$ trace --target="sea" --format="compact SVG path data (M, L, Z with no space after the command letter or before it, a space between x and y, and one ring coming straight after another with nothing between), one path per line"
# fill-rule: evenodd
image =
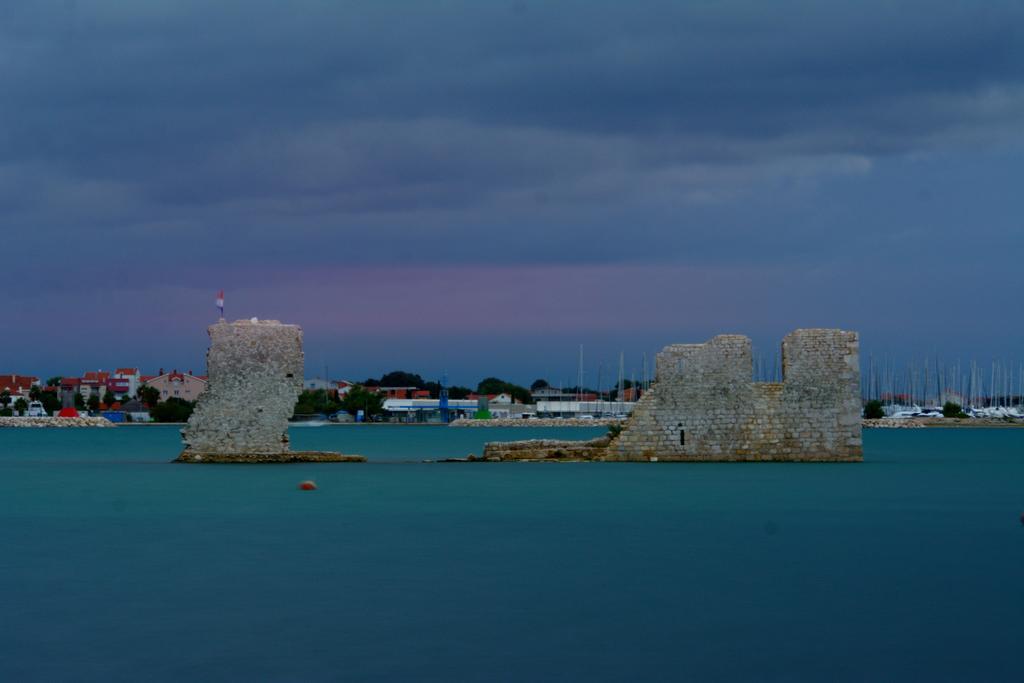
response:
M364 454L365 464L217 465L170 464L181 448L177 426L0 430L0 681L1024 681L1024 429L866 430L865 462L857 464L422 463L481 452L484 441L529 438L592 438L601 428L466 428L354 425L291 429L293 448ZM318 490L300 491L299 482L312 479Z

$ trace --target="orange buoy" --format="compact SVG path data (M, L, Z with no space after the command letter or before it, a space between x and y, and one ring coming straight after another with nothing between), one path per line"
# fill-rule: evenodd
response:
M310 491L318 489L315 482L311 480L307 480L301 482L298 486L299 489L305 491Z

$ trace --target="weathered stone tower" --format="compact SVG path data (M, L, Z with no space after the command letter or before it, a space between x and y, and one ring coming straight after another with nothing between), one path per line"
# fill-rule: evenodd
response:
M608 459L799 461L858 461L862 459L859 354L857 333L833 329L801 329L788 334L782 342L783 383L752 382L752 346L747 336L721 335L705 343L667 346L657 357L656 382L651 391L641 398L621 433L609 446Z
M337 461L363 458L330 453L290 452L287 428L303 384L304 360L301 327L274 321L259 321L254 319L229 323L223 320L209 327L211 345L207 355L208 385L197 401L194 411L182 433L186 447L177 460L184 462L275 462L304 460Z

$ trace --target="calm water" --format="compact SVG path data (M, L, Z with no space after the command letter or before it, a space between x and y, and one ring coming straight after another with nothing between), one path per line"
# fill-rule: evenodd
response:
M480 452L482 441L543 435L589 437L601 430L489 430L367 426L293 430L294 447L363 453L373 462L361 465L195 466L165 464L180 450L175 427L98 430L0 430L0 680L696 680L1022 680L1024 621L1024 430L884 430L865 433L867 461L860 465L772 464L415 464L407 461ZM315 478L321 490L305 494L294 487L303 478Z

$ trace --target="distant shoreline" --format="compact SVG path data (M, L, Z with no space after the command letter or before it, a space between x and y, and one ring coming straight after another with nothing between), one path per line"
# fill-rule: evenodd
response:
M866 429L895 429L946 428L961 429L1024 428L1024 420L987 419L983 418L884 418L876 420L863 419L862 426ZM550 428L591 428L607 426L606 422L602 420L591 421L538 419L530 420L497 420L466 421L454 426L485 428L515 427ZM359 422L330 422L307 428L332 427L378 427L391 426L414 427L449 427L454 423ZM123 422L110 425L120 427L150 427L171 426L184 427L187 422ZM301 425L301 422L289 422L289 427ZM1 424L0 426L14 426Z

